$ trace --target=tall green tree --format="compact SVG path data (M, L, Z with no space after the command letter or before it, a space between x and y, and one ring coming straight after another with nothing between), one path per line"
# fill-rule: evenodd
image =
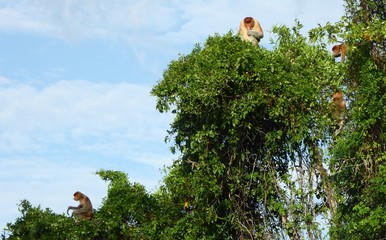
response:
M334 213L336 204L325 163L326 159L321 147L327 142L333 131L334 124L331 118L331 94L342 82L341 68L337 66L323 44L311 44L300 34L301 24L297 23L292 29L282 26L272 29L277 37L272 51L243 42L231 33L225 35L209 37L203 46L196 45L191 53L171 62L162 79L151 91L157 98L157 109L161 112L169 111L176 114L169 133L175 144L172 150L180 154L165 180L165 191L179 197L180 207L186 200L189 204L189 210L173 228L178 237L186 239L235 239L241 236L252 239L302 238L317 239L321 237L321 227L317 220L324 213Z
M348 58L342 67L344 71L344 82L349 102L349 120L346 131L331 147L332 160L330 168L335 170L333 174L334 184L339 195L337 212L331 231L331 239L346 239L348 235L352 239L386 239L386 233L386 133L386 41L386 4L384 0L346 0L346 16L337 25L338 29L329 32L331 36L340 36L348 47Z

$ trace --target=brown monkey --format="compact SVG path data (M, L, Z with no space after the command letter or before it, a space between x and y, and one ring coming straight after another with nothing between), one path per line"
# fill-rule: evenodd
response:
M89 198L84 194L78 191L73 194L74 198L72 198L76 201L79 201L79 205L77 207L69 206L67 210L67 214L69 214L68 212L69 210L73 210L72 215L73 217L82 219L89 220L92 218L93 214L93 209L92 204Z
M334 105L335 105L334 118L336 120L336 124L337 128L335 132L335 135L338 135L342 129L345 123L346 102L343 98L343 93L339 90L338 90L334 93L333 97Z
M257 45L260 41L260 39L264 37L264 34L259 22L255 19L251 17L246 17L241 21L239 30L239 34L242 40L252 42L253 45Z
M334 56L332 57L338 58L336 57L341 57L341 61L342 63L345 59L345 57L347 53L347 47L346 45L342 43L342 44L337 45L333 46L332 51L333 51L332 55Z

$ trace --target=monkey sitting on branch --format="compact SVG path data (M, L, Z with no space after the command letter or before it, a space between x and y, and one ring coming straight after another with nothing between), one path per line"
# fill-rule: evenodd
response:
M255 19L251 17L246 17L241 21L239 31L240 38L245 41L250 41L253 45L257 45L260 41L260 39L264 37L264 34L259 22Z
M69 214L69 210L73 210L72 215L72 217L77 218L75 219L90 220L93 216L93 209L92 204L89 198L84 194L78 191L73 194L74 198L72 198L76 201L79 201L79 205L77 207L71 206L69 206L67 210L67 214Z

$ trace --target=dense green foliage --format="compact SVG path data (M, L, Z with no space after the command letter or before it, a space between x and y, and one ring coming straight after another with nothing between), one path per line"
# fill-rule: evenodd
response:
M158 98L157 108L161 111L170 111L176 114L170 133L176 143L176 150L182 153L180 158L175 164L166 180L166 185L173 194L189 200L195 217L187 219L194 228L182 237L194 239L202 238L217 239L235 238L241 235L252 238L279 238L286 235L294 237L301 236L304 229L309 236L321 236L315 219L332 204L313 200L315 194L328 195L328 201L333 201L330 192L326 193L323 188L329 186L322 163L321 151L319 147L329 135L331 123L330 119L329 94L340 82L339 70L329 53L322 46L309 44L299 33L300 25L291 30L284 26L273 28L278 36L275 49L271 51L244 43L230 33L224 36L209 37L203 47L197 45L190 55L183 56L171 63L162 80L152 91ZM306 169L311 176L294 174L301 174Z
M386 113L386 19L386 8L383 0L346 0L346 14L338 24L315 28L311 31L309 40L300 34L301 24L297 22L294 27L275 26L272 31L276 34L271 51L242 41L232 33L210 36L203 45L196 45L190 54L183 55L170 63L161 80L151 91L157 98L157 110L174 113L174 120L169 131L169 140L175 143L171 150L179 156L168 169L162 185L156 193L148 193L142 185L129 183L126 173L102 170L97 173L102 179L109 182L107 196L91 221L80 221L33 206L26 200L20 203L21 216L13 223L8 224L2 239L240 239L320 239L324 237L332 239L386 239L386 123L384 117ZM338 89L343 91L348 104L347 123L339 136L334 135L335 123L332 117L333 107L331 96ZM324 42L336 42L338 37L344 40L349 50L348 61L336 64ZM325 228L329 230L329 236L323 236Z
M127 175L121 172L100 170L96 173L104 180L110 182L106 199L102 202L102 207L95 212L92 221L78 221L63 215L59 215L54 213L48 209L43 210L39 207L32 207L28 200L23 200L19 206L22 216L17 219L15 223L11 223L7 225L7 232L3 233L3 240L6 234L10 234L7 239L13 240L14 239L81 239L149 239L149 236L157 236L155 231L151 229L152 211L151 207L155 207L155 199L147 193L142 185L129 183Z
M347 0L347 15L344 19L344 24L343 34L349 46L349 58L346 64L345 83L348 95L352 101L350 103L350 130L345 132L344 136L338 140L332 149L332 167L336 170L334 181L340 196L340 202L331 232L334 239L344 239L349 233L352 239L386 239L386 233L386 163L386 123L385 118L386 112L386 4L384 0L362 1Z

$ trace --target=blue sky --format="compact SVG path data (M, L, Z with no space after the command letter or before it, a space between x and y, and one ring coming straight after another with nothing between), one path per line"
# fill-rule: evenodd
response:
M94 208L98 208L106 195L107 184L94 174L99 169L119 170L127 173L130 181L144 184L149 191L154 191L162 179L162 169L178 157L169 153L169 145L164 142L172 115L158 113L155 108L155 98L149 94L152 87L160 80L170 61L178 58L178 54L188 54L196 43L203 43L209 35L224 34L231 30L237 32L240 20L249 15L259 19L265 35L260 44L264 48L270 48L270 29L276 24L293 25L296 17L304 26L304 33L319 23L337 22L344 13L343 1L331 0L272 0L268 1L196 0L10 0L0 0L0 189L2 197L0 201L0 229L20 216L17 205L23 199L28 199L33 205L51 209L57 213L64 213L68 205L77 205L72 199L73 191L82 191L91 198Z

